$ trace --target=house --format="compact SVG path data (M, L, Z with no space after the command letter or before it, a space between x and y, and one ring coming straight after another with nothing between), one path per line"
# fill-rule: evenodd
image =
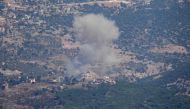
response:
M31 78L30 80L29 78L29 82L32 84L34 84L36 82L35 78Z
M7 82L4 82L1 88L3 90L7 90L9 86Z

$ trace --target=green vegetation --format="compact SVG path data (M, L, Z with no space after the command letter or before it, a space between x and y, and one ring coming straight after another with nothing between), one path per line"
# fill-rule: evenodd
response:
M127 79L119 80L116 85L111 86L107 84L102 84L97 87L91 88L87 90L88 89L69 89L61 91L56 93L56 97L60 104L60 105L64 105L65 109L190 109L190 97L186 96L178 95L175 94L180 91L175 87L168 89L166 85L167 83L171 83L175 81L179 78L189 78L189 62L185 62L187 63L180 63L175 66L174 67L175 70L168 72L165 73L162 78L156 80L152 80L152 77L149 77L142 80L140 80L134 83L130 83L125 80Z
M62 106L63 104L66 109L189 109L190 107L190 99L189 97L181 96L177 96L175 95L177 90L169 90L162 86L159 86L155 83L127 83L126 81L122 81L115 84L117 85L112 86L105 84L100 86L96 88L92 88L88 90L79 89L65 90L56 94L58 101L59 99Z

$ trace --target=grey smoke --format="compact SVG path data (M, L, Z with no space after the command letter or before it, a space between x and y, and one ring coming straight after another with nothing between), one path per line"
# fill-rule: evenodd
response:
M107 43L118 38L119 36L119 30L113 21L109 20L102 15L88 14L89 15L75 17L73 25L75 32L77 35L78 40L82 43L92 43L96 45L97 44L102 44Z
M120 60L117 58L116 54L111 47L112 42L118 38L119 36L119 30L114 21L108 19L102 15L98 14L99 15L93 14L87 14L89 15L79 16L75 17L73 23L73 30L75 34L74 36L76 39L76 41L80 42L80 51L78 56L69 63L68 68L70 75L78 75L86 73L88 70L89 66L96 66L98 70L99 73L104 73L108 71L110 66L119 64Z

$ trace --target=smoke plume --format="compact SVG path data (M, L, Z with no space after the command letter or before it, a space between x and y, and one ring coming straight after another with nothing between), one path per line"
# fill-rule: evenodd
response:
M98 73L104 73L108 71L111 66L119 64L120 60L117 58L116 54L111 47L112 42L118 38L119 36L119 30L117 26L115 25L114 21L112 21L108 19L102 15L90 14L87 15L75 17L73 23L73 30L75 35L74 36L76 40L80 43L80 48L79 55L69 63L68 67L68 71L70 75L78 75L86 73L89 69L92 66L96 67Z

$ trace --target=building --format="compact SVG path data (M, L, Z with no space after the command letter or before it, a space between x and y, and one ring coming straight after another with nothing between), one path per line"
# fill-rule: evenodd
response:
M29 82L32 84L34 84L36 82L35 78L31 78L30 80L29 78Z
M7 82L4 82L1 88L3 90L7 90L9 86Z

